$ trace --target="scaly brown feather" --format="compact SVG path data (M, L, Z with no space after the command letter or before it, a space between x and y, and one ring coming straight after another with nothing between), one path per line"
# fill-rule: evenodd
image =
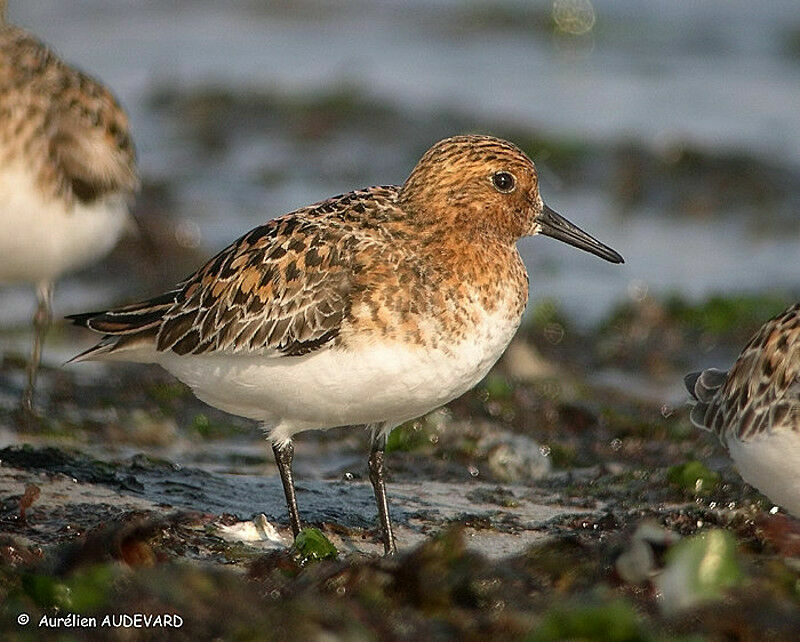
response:
M697 412L692 412L694 422L715 432L724 443L732 438L745 442L777 428L788 428L800 432L800 302L764 324L744 348L734 365L722 380L719 376L703 376L713 371L687 377L687 387L697 402ZM716 384L710 387L702 384L704 380L716 380Z

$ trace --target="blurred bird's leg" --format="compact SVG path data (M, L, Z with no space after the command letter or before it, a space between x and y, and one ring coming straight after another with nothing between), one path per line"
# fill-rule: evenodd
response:
M292 464L294 453L294 444L290 441L282 445L273 444L273 450L281 479L288 509L293 536L296 538L299 533L301 528L293 480L292 468Z
M369 476L374 490L382 531L382 536L385 555L394 555L397 551L390 519L384 479L384 460L387 434L385 430L376 429L373 433L369 463Z
M24 416L30 417L34 416L33 407L33 399L38 371L40 363L43 343L52 320L52 305L53 283L48 281L37 284L37 293L38 305L33 321L34 329L33 346L27 369L27 386L23 394L21 402L21 409Z

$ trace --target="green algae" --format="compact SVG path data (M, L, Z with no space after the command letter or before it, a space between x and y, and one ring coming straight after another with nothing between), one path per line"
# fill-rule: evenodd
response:
M202 438L208 440L225 438L243 432L242 429L232 423L220 419L201 412L194 415L191 420L190 429Z
M720 475L717 473L708 469L703 463L696 460L693 460L670 467L667 472L667 478L669 482L687 491L696 495L708 495L716 489L720 482Z
M170 408L174 402L180 401L189 396L190 392L189 388L182 383L176 381L174 382L161 382L153 384L147 388L147 395L164 408Z
M514 386L510 383L506 377L498 373L490 373L484 380L482 385L486 395L486 401L506 401L512 398L514 390Z
M336 548L324 534L319 529L308 527L301 530L296 537L294 543L294 549L298 560L301 565L317 561L335 559L339 556Z
M785 309L789 303L789 297L772 294L756 294L758 295L712 296L699 303L690 303L681 297L674 295L668 298L665 304L667 312L679 323L716 336L729 335L742 328L755 328Z
M640 619L630 604L622 601L614 601L604 605L591 605L557 606L546 613L542 622L531 635L526 638L526 642L556 642L562 640L578 640L602 642L645 642L654 638L644 632Z
M735 538L727 531L714 529L680 541L667 551L665 568L657 579L657 583L662 595L662 608L668 613L673 613L693 607L705 601L720 599L732 588L740 583L743 576L738 559Z
M107 604L109 588L119 575L118 569L109 564L99 564L81 569L64 579L40 574L25 574L22 579L23 592L42 608L55 608L83 613L93 611Z
M408 452L417 451L421 449L429 448L431 444L430 438L432 433L428 427L424 420L416 420L402 425L394 429L388 436L385 449L386 453L399 452Z

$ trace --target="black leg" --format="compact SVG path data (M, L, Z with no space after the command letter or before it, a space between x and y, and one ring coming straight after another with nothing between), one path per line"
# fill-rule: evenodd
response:
M284 490L292 530L294 537L297 537L301 528L294 487L292 469L292 464L294 453L294 447L291 441L282 446L273 443L273 450Z
M369 461L369 470L370 480L374 489L382 531L385 555L391 555L397 552L390 519L384 477L385 437L377 436L373 439Z
M50 282L37 285L37 294L38 304L34 319L34 335L32 351L27 370L27 385L22 397L21 404L23 415L33 417L33 399L36 381L41 358L42 345L52 319L51 305L53 288Z

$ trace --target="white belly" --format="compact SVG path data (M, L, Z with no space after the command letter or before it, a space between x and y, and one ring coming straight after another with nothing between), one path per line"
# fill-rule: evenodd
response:
M89 205L76 202L69 209L60 198L44 199L30 174L21 164L0 167L0 283L26 282L35 283L55 280L62 274L89 264L107 254L114 246L125 228L128 217L125 199L118 195L107 197Z
M729 451L743 479L756 488L773 502L782 507L795 516L800 518L800 433L785 427L757 439L744 443L731 439L728 444Z
M192 388L200 399L222 410L261 421L272 430L271 439L280 442L303 430L372 423L382 423L393 426L426 413L464 393L481 380L501 355L517 328L520 319L508 319L498 315L488 315L471 338L444 351L396 343L366 345L354 351L334 348L321 350L301 357L278 357L227 355L177 355L173 353L159 353L154 360Z

